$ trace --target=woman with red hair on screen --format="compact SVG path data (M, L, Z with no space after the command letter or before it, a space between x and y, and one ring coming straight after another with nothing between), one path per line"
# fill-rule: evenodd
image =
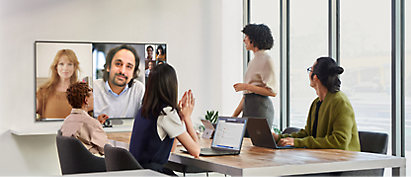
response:
M50 66L50 71L51 75L47 82L40 86L36 94L36 112L39 116L39 120L46 118L59 118L63 119L70 114L71 107L66 98L66 90L71 84L76 82L78 78L78 74L80 70L79 65L80 64L74 51L67 49L62 49L57 52L51 65Z

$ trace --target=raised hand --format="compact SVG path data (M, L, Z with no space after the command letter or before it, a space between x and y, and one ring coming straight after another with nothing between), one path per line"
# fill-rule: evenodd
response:
M179 105L181 109L179 112L180 117L184 120L188 118L191 118L191 115L194 108L195 103L195 99L191 90L189 90L185 92L182 98L179 102Z

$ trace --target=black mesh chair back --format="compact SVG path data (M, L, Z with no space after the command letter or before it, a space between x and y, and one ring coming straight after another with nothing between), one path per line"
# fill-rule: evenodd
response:
M107 171L117 171L130 170L143 169L143 168L129 151L123 148L115 147L111 146L110 144L106 144L104 148L105 153L106 167Z
M361 152L377 153L382 154L387 154L388 140L388 135L387 133L383 133L366 131L359 131L359 137L361 149ZM363 170L353 171L343 172L342 171L341 176L383 176L384 174L384 168L380 169Z
M291 134L291 133L300 131L300 128L294 127L288 127L281 133L284 134Z
M105 162L104 158L98 157L90 153L88 149L87 150L81 141L74 137L68 137L62 136L60 130L59 130L56 137L56 141L61 170L63 175L70 174L86 173L97 172L105 172L106 170Z
M359 137L361 148L361 152L367 152L383 154L387 154L388 142L388 134L386 133L373 132L365 131L359 131Z

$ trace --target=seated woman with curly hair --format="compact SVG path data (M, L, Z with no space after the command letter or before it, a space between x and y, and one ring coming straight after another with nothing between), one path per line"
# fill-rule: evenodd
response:
M99 156L104 154L104 146L109 143L107 136L101 124L105 122L108 117L103 114L99 115L98 120L91 117L88 113L89 111L93 110L94 104L94 99L92 90L86 83L76 82L69 87L66 92L68 101L72 107L71 113L67 116L61 128L62 136L75 137L79 139L92 154Z

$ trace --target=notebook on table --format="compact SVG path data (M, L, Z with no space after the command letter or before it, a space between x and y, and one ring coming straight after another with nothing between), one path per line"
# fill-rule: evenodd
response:
M254 146L265 147L275 149L286 149L295 148L294 146L290 146L278 147L276 143L269 126L268 123L267 119L263 118L248 118L248 120L247 129L251 140Z
M218 117L217 123L215 131L213 140L210 148L202 148L199 156L208 156L229 155L237 155L240 153L243 140L244 133L247 126L247 118L227 117ZM186 150L182 150L183 152L187 152Z

